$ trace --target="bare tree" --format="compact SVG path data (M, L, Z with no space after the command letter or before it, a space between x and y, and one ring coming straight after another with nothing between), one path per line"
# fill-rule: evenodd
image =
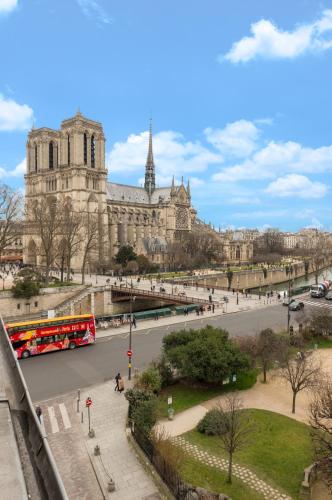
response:
M293 393L292 400L292 413L295 413L296 400L297 394L303 390L317 387L321 377L321 368L319 362L314 359L310 353L304 352L300 352L295 358L287 354L284 360L284 365L280 372L281 377L285 379L290 385Z
M329 380L324 381L316 392L313 401L310 406L310 423L313 430L312 436L317 462L324 479L332 492L332 384Z
M4 250L14 242L18 235L19 222L23 215L22 210L23 203L22 200L22 195L17 191L12 190L10 187L2 184L0 187L0 261L3 254Z
M83 241L82 245L83 251L81 272L82 278L82 284L86 283L85 282L85 277L86 267L87 261L92 252L97 250L99 241L98 240L99 234L98 217L98 213L85 213L83 217Z
M45 279L46 285L49 281L50 269L59 253L59 238L61 231L62 219L61 214L61 210L58 210L58 204L55 197L48 197L44 196L32 206L30 220L35 226L36 232L39 236L41 241L41 249L43 262L45 266Z
M248 444L250 436L253 432L253 427L245 413L241 411L243 407L241 400L235 393L226 397L224 404L220 404L216 408L220 416L220 445L228 454L228 458L229 462L228 467L228 482L232 483L232 475L233 457L236 452L244 447Z
M61 254L62 260L66 262L67 274L67 282L70 278L71 262L73 257L79 253L84 237L83 230L82 232L84 218L81 213L75 211L69 200L63 200L61 205L62 219L61 229L62 243L62 250Z
M248 354L256 365L259 363L261 365L263 373L263 382L267 383L267 371L273 366L276 361L278 362L283 360L289 348L289 345L286 339L269 328L261 331L258 335L254 336L240 337L238 341L241 350L247 354Z

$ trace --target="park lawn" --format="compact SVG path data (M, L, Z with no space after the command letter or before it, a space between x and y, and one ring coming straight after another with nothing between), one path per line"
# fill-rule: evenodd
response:
M332 340L328 338L322 338L320 339L311 341L308 345L309 348L314 349L317 344L317 348L321 348L323 349L328 348L332 348Z
M172 395L172 407L175 413L176 414L187 409L230 391L235 390L242 390L251 388L256 382L258 372L257 370L253 370L245 374L239 374L235 383L233 383L221 386L212 386L204 387L197 385L193 385L185 384L180 382L163 389L158 397L158 407L160 418L167 417L168 415L168 397Z
M293 498L298 498L304 469L313 462L313 451L310 436L310 427L290 418L270 411L249 409L251 410L244 410L255 430L250 441L246 447L234 454L234 463L247 466L261 478L273 486L285 491ZM195 430L184 434L185 438L192 443L196 444L213 454L227 458L227 454L221 448L217 437L204 435Z
M212 492L225 494L232 498L232 500L262 500L265 498L254 490L245 485L240 479L233 477L232 484L226 483L227 477L226 472L217 469L206 465L190 457L187 457L181 470L181 477L188 483L195 486L203 487Z

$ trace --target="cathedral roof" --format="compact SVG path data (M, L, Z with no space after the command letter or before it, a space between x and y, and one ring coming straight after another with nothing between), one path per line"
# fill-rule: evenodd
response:
M107 198L109 201L122 202L132 203L153 204L164 203L170 200L171 191L171 187L160 188L156 188L153 192L150 198L148 192L144 188L140 187L126 185L122 184L112 183L107 183Z

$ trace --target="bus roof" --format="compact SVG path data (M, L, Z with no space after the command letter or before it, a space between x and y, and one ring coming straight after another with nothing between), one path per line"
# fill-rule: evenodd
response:
M23 322L19 322L11 323L6 324L6 327L9 328L21 326L26 326L40 324L54 323L54 322L67 320L74 319L85 319L93 317L93 315L91 314L84 314L82 315L74 315L59 317L50 318L37 320L32 320Z

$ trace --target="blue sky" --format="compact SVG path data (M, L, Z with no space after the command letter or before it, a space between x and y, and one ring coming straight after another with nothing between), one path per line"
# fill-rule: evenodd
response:
M200 217L218 226L253 227L273 226L285 230L293 230L312 225L332 230L331 178L332 166L332 1L286 0L186 0L176 1L128 0L124 2L109 0L0 0L0 181L15 187L23 187L24 179L26 135L34 120L36 127L58 128L62 119L72 116L79 107L83 115L102 122L107 139L106 150L110 181L138 184L142 183L147 147L147 131L150 115L153 119L155 159L158 185L169 185L173 173L179 183L182 177L191 179L193 202Z

